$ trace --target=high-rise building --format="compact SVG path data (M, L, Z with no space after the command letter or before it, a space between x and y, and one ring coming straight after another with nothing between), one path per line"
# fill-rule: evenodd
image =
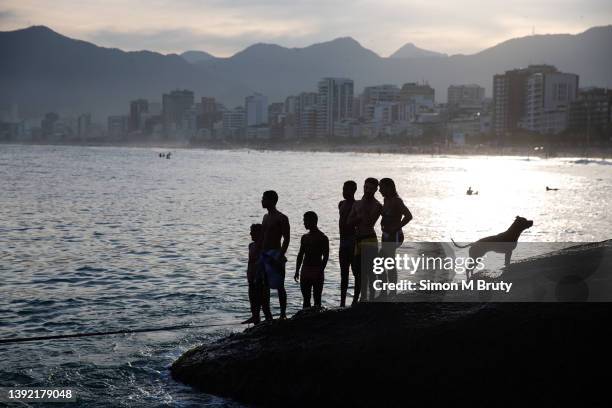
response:
M239 106L231 110L227 110L223 112L222 119L222 124L224 132L229 136L236 136L244 129L246 121L246 115L244 107Z
M607 136L608 140L612 135L612 89L598 88L591 88L579 89L577 100L571 102L568 117L568 126L569 130L575 133L582 133L587 138L599 136Z
M142 130L144 126L144 121L143 116L148 113L149 107L148 101L145 99L138 99L130 102L130 111L128 129L131 132Z
M448 87L447 94L447 102L449 106L453 106L459 108L477 108L481 106L485 97L485 88L475 84L469 84L467 85L452 85Z
M268 97L258 93L245 97L246 126L256 126L263 125L268 123Z
M369 119L373 119L375 105L380 102L395 102L399 101L400 95L400 89L396 85L384 84L386 85L381 85L365 87L361 99L360 97L359 105L361 111L359 116Z
M77 135L79 138L83 138L88 136L91 130L91 114L87 113L86 114L82 114L78 116L77 121Z
M124 115L117 115L113 116L109 116L107 120L107 129L109 136L116 138L123 137L126 133L128 129L128 125L129 117Z
M567 128L567 122L570 103L576 99L578 87L578 75L558 72L536 72L528 76L526 83L525 103L524 114L519 124L523 129L533 132L544 134L558 134Z
M404 103L413 103L417 112L431 111L434 107L435 101L435 90L427 84L405 83L400 90L399 100Z
M52 112L46 114L44 118L41 122L42 134L43 138L48 138L54 133L56 124L59 120L59 114Z
M320 80L318 84L318 103L319 107L317 115L317 132L320 137L334 137L334 122L339 120L351 118L353 101L354 85L353 80L345 78L334 78L328 77Z
M399 102L380 101L373 104L373 112L372 119L376 124L381 125L387 125L392 123L398 120L399 116Z
M284 110L284 103L273 103L269 105L268 110L268 124L272 125L273 124L278 124L280 119L279 118L283 116Z
M297 137L314 137L316 132L316 112L317 114L319 96L318 93L312 92L303 92L298 95L287 97L285 102L284 111L286 115L286 123L295 126Z
M214 126L214 123L221 119L221 112L217 108L217 104L215 98L211 97L202 97L200 105L199 128L208 129L212 131Z
M164 128L166 132L181 127L185 113L191 108L194 103L194 92L187 90L174 90L167 94L163 94L162 101L162 115Z
M495 74L493 80L493 130L496 135L500 136L513 133L517 131L519 127L519 122L525 114L525 105L527 86L527 80L530 75L537 73L549 73L558 72L554 66L546 65L531 65L523 69L516 69L507 71L503 74Z

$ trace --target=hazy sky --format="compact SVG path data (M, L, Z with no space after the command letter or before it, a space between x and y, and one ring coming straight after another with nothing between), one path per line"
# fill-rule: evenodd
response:
M536 34L553 33L579 33L592 26L612 24L612 1L608 0L372 0L95 0L0 0L0 31L11 30L32 25L46 25L65 35L94 42L99 45L131 50L148 49L166 53L195 49L207 51L218 56L228 56L256 42L276 43L287 47L299 47L349 35L382 56L387 56L407 42L413 42L419 47L446 53L472 53L510 38L530 35L534 25Z

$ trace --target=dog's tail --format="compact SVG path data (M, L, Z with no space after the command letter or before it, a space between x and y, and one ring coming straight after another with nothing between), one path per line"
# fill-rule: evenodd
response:
M466 248L472 245L472 243L468 244L463 246L459 245L451 238L452 243L457 247L460 248Z

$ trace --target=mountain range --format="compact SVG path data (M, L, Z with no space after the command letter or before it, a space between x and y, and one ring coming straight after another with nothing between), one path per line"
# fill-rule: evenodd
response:
M103 120L105 115L127 113L129 101L141 97L160 102L162 93L179 88L194 90L197 99L202 96L213 96L230 107L244 103L244 97L253 92L267 94L271 102L284 100L286 96L304 91L315 91L319 79L326 76L348 77L354 79L356 93L370 85L426 81L436 89L436 100L445 101L447 87L452 84L475 83L484 86L490 97L493 74L539 62L556 65L561 71L580 74L580 86L612 86L612 25L592 28L575 35L565 34L537 35L509 40L472 55L446 55L420 49L409 43L390 57L381 57L348 36L302 48L288 48L273 44L255 44L227 58L219 58L200 51L166 55L149 51L127 52L117 49L100 47L87 42L69 38L43 26L36 26L14 31L0 32L0 103L17 103L23 116L35 117L52 110L61 113L93 112L95 119Z

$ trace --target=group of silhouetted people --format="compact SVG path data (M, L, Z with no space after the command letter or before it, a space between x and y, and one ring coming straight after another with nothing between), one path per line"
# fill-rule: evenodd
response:
M363 265L371 265L375 256L394 257L396 249L405 241L402 229L412 219L412 215L398 194L393 180L389 178L378 179L366 178L363 188L363 198L355 200L357 185L354 181L346 181L343 186L343 200L338 203L340 240L339 249L341 306L345 307L350 270L354 277L354 293L352 304L357 303L360 298L375 299L371 285L375 278L370 267L364 270ZM243 323L259 323L261 310L266 320L272 320L270 306L270 289L277 289L280 306L280 319L286 319L287 294L284 286L287 249L290 241L290 227L288 218L276 208L278 193L270 190L263 193L261 204L266 211L261 224L251 224L247 277L249 286L248 292L252 316ZM329 239L318 227L318 216L314 211L307 211L303 217L304 227L308 232L301 237L294 280L299 283L303 298L303 308L320 307L324 281L324 273L329 257ZM392 268L387 270L385 278L391 282L397 282L397 271ZM375 226L380 217L382 234L380 248ZM384 199L382 204L375 198L378 188Z

